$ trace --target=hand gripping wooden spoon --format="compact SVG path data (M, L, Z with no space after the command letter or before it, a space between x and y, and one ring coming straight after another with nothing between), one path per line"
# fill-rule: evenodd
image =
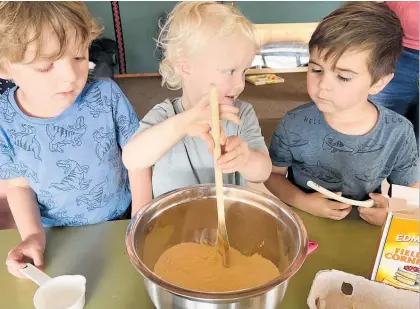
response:
M217 248L219 253L222 257L224 266L229 268L229 247L230 249L226 227L224 202L223 185L223 178L222 173L216 162L221 155L220 134L219 105L218 94L217 88L212 84L210 87L209 97L212 113L212 133L215 145L214 152L214 164L215 178L216 190L217 210L218 218L217 241Z

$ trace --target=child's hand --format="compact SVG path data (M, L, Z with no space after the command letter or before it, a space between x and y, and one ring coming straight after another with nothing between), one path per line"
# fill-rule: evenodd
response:
M226 140L224 151L225 151L217 161L217 163L222 173L231 173L239 171L248 163L250 152L247 143L237 136L229 136Z
M377 193L372 193L368 195L376 202L374 206L370 208L362 207L358 207L360 217L369 223L375 225L381 226L385 223L387 215L388 204L389 200L384 195Z
M210 151L212 151L214 147L214 142L212 137L210 133L211 127L211 106L209 105L208 96L204 96L195 106L185 112L185 116L187 117L186 124L186 135L197 137L199 137L205 141ZM233 122L238 125L240 125L241 121L238 115L239 110L237 107L229 105L219 105L219 119L224 120L228 120ZM226 137L223 130L221 125L221 134L220 138L221 140L221 144L224 145L226 140Z
M24 267L25 263L32 262L37 268L42 268L43 264L43 254L45 247L45 236L43 235L35 234L30 236L23 241L16 247L9 252L6 262L7 267L9 272L16 277L21 278L27 278L18 270Z
M330 200L324 195L318 192L314 192L307 195L307 199L306 199L305 203L307 203L307 207L305 207L305 210L313 215L321 217L328 218L335 220L341 220L347 216L351 211L353 205L346 204L336 201ZM341 195L341 192L336 192L336 194Z

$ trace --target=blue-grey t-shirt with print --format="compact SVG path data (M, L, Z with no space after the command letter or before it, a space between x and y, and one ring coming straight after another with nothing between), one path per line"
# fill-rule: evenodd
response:
M370 192L380 192L381 184L385 178L392 184L405 185L410 185L419 181L418 165L418 151L412 125L406 118L382 106L375 105L379 113L377 124L370 132L362 136L346 135L336 131L327 124L323 115L314 103L308 103L288 112L281 121L273 134L269 151L274 166L283 167L289 167L289 180L304 191L309 192L313 191L306 185L307 181L311 180L328 189L335 192L342 192L343 196L358 200L367 200Z
M56 117L47 119L31 117L23 113L16 103L15 98L17 87L8 90L0 98L0 179L9 179L24 177L36 194L40 210L43 226L77 226L97 223L118 218L126 211L131 201L131 193L129 189L128 173L122 163L121 149L138 128L139 122L135 111L120 89L113 81L106 79L88 83L72 105Z

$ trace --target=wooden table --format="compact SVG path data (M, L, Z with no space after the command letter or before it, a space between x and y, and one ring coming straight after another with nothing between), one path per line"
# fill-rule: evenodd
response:
M73 228L55 228L47 230L47 243L45 272L52 277L65 274L83 274L87 279L86 309L131 309L135 308L150 309L154 308L144 288L142 277L131 264L126 253L125 242L125 232L129 221L115 221L96 225ZM355 274L369 277L373 264L377 243L381 229L370 225L359 219L357 213L353 212L348 218L340 222L315 217L300 211L296 211L303 221L307 229L309 238L319 243L319 248L309 257L296 275L291 279L284 299L279 309L288 308L292 309L307 308L306 301L313 280L317 272L324 269L336 269ZM17 279L8 274L4 262L9 250L19 242L19 236L16 230L0 231L0 260L3 264L0 270L0 308L9 309L33 308L32 298L38 286L27 280Z

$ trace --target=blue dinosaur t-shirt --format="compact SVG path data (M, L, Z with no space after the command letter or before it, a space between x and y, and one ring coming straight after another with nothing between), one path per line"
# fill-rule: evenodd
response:
M402 116L382 106L375 105L379 113L377 124L370 132L362 136L346 135L336 131L328 125L323 115L314 103L308 103L288 112L281 121L273 134L269 151L274 166L283 167L290 167L288 178L291 182L306 192L313 192L306 184L309 179L332 191L341 192L346 197L358 200L367 200L369 193L380 192L381 184L385 178L392 184L405 185L411 185L419 181L418 164L418 152L413 128L410 122Z
M118 86L112 80L100 80L87 84L74 103L57 117L46 119L30 117L23 113L15 102L16 87L8 90L0 98L0 179L9 179L24 177L36 194L40 209L43 226L77 226L97 223L118 218L126 211L131 201L128 177L128 173L122 163L121 149L139 127L139 121L133 108Z

